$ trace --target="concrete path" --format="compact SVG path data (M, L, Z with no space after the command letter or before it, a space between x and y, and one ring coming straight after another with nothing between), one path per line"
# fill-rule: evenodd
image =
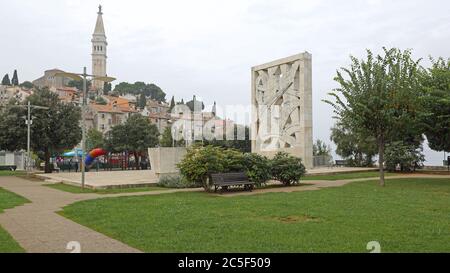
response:
M204 191L200 189L181 189L113 194L98 194L92 193L74 194L43 186L47 182L37 182L15 177L0 177L0 187L27 198L31 203L5 210L0 216L0 225L7 230L22 247L28 252L55 252L60 253L72 251L66 248L71 241L80 242L81 252L140 252L140 251L109 237L85 227L57 214L63 207L75 202L84 200L109 197L165 194L170 193L191 191ZM373 180L377 178L363 178L359 179L329 181L321 180L304 182L310 185L294 187L281 187L261 189L257 189L251 192L245 192L227 193L219 196L229 197L240 195L247 195L271 192L287 192L313 190L317 190L321 188L341 186L351 182ZM449 175L437 175L413 174L389 177L385 179L412 178L446 178L450 179Z
M147 195L176 192L181 191L195 191L200 189L190 189L155 191L116 194L92 194L88 193L80 194L74 194L43 186L44 182L31 181L17 177L0 177L0 187L24 197L32 202L11 209L7 209L2 213L0 213L0 225L7 230L20 245L28 252L46 253L50 252L63 253L72 251L67 249L69 241L80 242L81 252L139 252L139 251L120 242L72 221L55 213L70 204L79 201L98 198L134 195Z
M159 181L154 171L150 170L137 170L115 171L101 171L97 172L93 170L85 173L86 175L85 185L90 188L99 189L110 187L118 187L154 185ZM54 173L44 173L36 174L36 176L51 183L58 183L63 182L66 184L71 184L79 187L81 183L81 172L56 172Z

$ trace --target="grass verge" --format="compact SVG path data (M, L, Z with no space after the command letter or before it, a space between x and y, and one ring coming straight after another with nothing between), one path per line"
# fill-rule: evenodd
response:
M28 200L24 198L6 190L0 187L0 214L6 209L12 208L29 202ZM0 227L0 253L10 253L25 252L23 248L17 243L7 231Z

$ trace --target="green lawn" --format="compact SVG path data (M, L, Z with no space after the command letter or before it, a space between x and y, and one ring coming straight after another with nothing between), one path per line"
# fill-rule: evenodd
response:
M17 170L18 171L12 171L0 170L0 176L19 176L26 175L26 172L25 171L21 171Z
M378 241L381 245L381 252L450 252L450 179L389 179L386 187L379 187L376 181L368 181L351 183L341 187L310 191L286 193L271 193L243 196L227 197L212 195L201 192L178 193L149 196L106 198L79 202L64 208L60 213L73 220L144 251L151 252L368 252L365 247L369 241Z
M168 188L159 187L155 186L137 187L127 188L123 188L101 189L95 189L97 190L86 188L83 190L78 186L69 185L61 183L57 183L55 184L46 184L45 186L64 191L72 193L86 193L109 194L121 193L134 192L152 191L161 190L167 190Z
M11 192L5 190L0 187L0 214L6 209L21 205L29 202L28 200ZM19 252L24 252L24 249L16 242L14 240L9 233L8 233L0 226L0 253Z
M375 171L368 171L366 172L342 173L340 174L320 175L306 176L301 178L301 180L342 180L353 179L364 178L379 177L379 172ZM398 175L397 173L385 173L385 176L393 176Z

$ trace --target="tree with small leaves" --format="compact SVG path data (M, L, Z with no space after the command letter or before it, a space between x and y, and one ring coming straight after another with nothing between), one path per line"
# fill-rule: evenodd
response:
M67 149L71 149L81 141L81 132L80 123L81 115L80 108L74 105L61 102L57 94L46 88L39 90L29 97L18 107L8 107L0 116L0 150L4 149L13 151L16 150L26 149L27 129L24 118L27 112L26 107L29 100L32 105L45 106L49 109L34 109L32 113L33 117L33 122L31 126L31 147L41 159L45 161L45 172L48 173L52 171L50 160L51 157Z
M392 135L398 136L403 132L410 132L419 126L420 108L419 100L420 94L420 71L419 60L412 59L410 50L402 51L394 48L390 49L383 48L383 54L375 56L367 49L367 57L364 61L351 56L351 68L344 68L336 74L335 81L341 86L329 93L335 101L324 100L334 108L335 118L344 122L361 131L363 135L374 137L377 144L379 161L380 185L385 186L384 171L384 158L385 146L392 141Z
M439 151L450 152L450 59L439 58L436 60L431 58L432 67L425 71L422 79L422 83L424 88L424 96L422 101L424 108L423 122L424 124L424 132L427 138L429 146L432 150Z

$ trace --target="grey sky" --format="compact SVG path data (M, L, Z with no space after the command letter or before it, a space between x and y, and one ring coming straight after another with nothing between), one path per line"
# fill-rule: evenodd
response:
M17 67L20 81L33 80L41 76L46 69L57 68L69 71L80 71L83 65L90 69L90 41L95 23L98 3L103 5L103 15L108 43L108 75L117 77L119 81L141 81L157 83L171 97L190 99L194 93L210 104L215 100L222 105L250 103L250 67L258 64L305 51L313 53L313 91L314 139L319 138L329 142L329 129L333 124L331 108L321 101L332 88L337 87L333 80L336 69L349 63L349 54L362 57L367 47L378 53L382 46L413 49L415 58L424 57L423 65L428 65L427 55L450 57L450 2L445 0L437 1L396 0L296 1L264 0L238 1L182 1L56 0L34 1L17 0L13 1L1 0L0 19L2 30L0 49L0 74L11 73ZM426 150L428 163L441 164L443 155Z

